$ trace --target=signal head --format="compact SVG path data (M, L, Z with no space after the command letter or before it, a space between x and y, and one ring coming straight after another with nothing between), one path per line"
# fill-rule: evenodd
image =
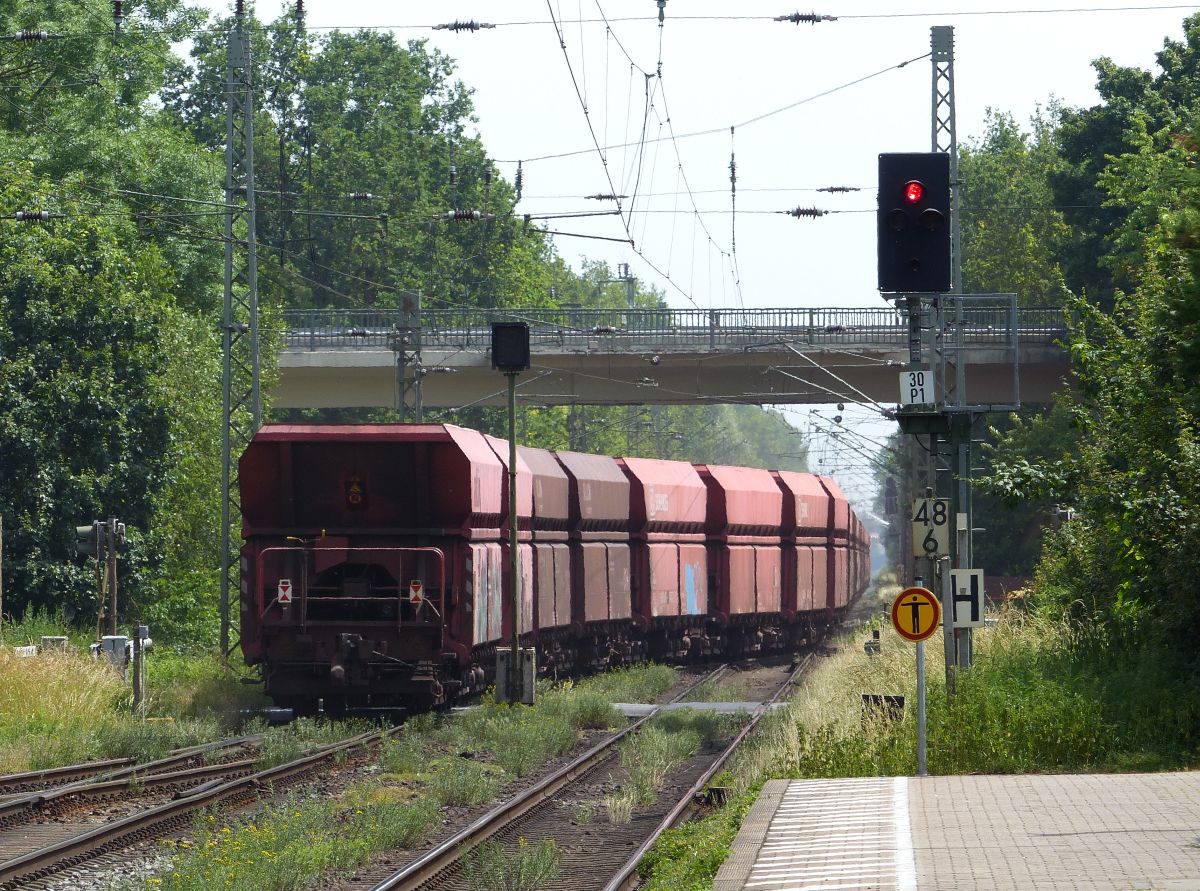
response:
M925 194L925 186L919 181L915 180L911 180L904 184L904 196L906 201L910 204L915 204L920 202L923 198Z

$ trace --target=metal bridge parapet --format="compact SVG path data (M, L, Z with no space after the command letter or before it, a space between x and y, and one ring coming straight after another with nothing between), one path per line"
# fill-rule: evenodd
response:
M785 343L816 350L859 347L906 350L908 331L904 314L889 306L862 308L785 308L704 310L664 308L637 309L527 308L422 311L422 346L424 350L486 353L490 347L490 326L493 321L522 321L530 325L531 350L542 353L656 353L737 352ZM284 311L286 349L294 351L392 349L403 313L390 309L309 309ZM1023 346L1052 345L1067 333L1061 307L1020 307L1014 327L1006 307L973 305L964 311L962 331L954 334L966 346L1010 347L1017 336Z

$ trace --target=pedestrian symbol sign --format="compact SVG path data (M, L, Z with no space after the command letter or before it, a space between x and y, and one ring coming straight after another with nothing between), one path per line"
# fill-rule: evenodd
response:
M930 590L919 587L906 588L894 601L891 610L892 623L896 631L905 639L914 642L920 642L931 636L938 628L941 618L941 610L939 602Z
M423 582L420 580L411 580L409 587L409 599L411 604L420 604L423 599Z

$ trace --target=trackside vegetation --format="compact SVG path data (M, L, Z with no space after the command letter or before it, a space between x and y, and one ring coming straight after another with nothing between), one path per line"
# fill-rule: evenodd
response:
M147 700L144 720L132 715L130 687L107 662L94 660L87 656L89 637L79 633L69 634L64 619L37 613L20 623L6 623L0 635L0 772L20 772L97 759L128 757L148 760L164 756L170 749L206 742L228 735L241 722L240 709L264 703L256 688L239 683L243 675L222 664L213 653L185 654L158 647L146 655ZM47 635L70 636L69 648L59 651L47 651L34 658L16 657L12 647L33 645Z
M1142 771L1192 767L1200 763L1200 694L1192 678L1172 676L1179 666L1151 651L1129 652L1104 637L1026 599L1016 600L1000 613L995 625L977 633L974 668L958 674L955 696L947 698L940 632L927 642L929 769L931 774ZM881 624L877 619L843 640L836 655L822 660L786 710L767 718L717 783L732 788L728 804L694 823L669 832L652 850L642 865L652 891L696 891L708 888L749 808L768 779L908 775L916 774L914 647L885 628L879 656L866 655L862 645ZM907 700L902 720L893 720L862 710L862 693L903 694Z
M251 818L226 825L214 813L201 817L190 841L171 844L171 864L157 876L133 881L125 886L150 891L210 891L214 888L251 891L305 891L319 887L332 876L342 875L387 850L410 847L425 840L442 825L440 817L445 808L471 808L491 802L508 784L571 752L587 730L607 730L623 726L626 720L610 703L617 701L654 701L678 681L678 672L666 666L644 666L613 672L577 683L543 684L536 706L508 705L486 697L479 707L449 717L428 713L409 720L400 734L384 742L373 771L353 783L336 801L297 797L264 809ZM476 855L471 867L479 887L516 890L530 888L557 869L559 854L555 848L532 844L515 851L484 849ZM701 733L691 730L692 740L698 745Z

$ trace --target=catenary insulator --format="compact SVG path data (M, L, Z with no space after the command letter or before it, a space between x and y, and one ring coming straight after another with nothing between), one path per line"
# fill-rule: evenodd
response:
M797 12L792 14L783 16L777 16L774 20L778 22L791 22L795 24L805 23L814 24L818 22L831 21L837 21L836 16L811 13L805 14Z
M347 194L347 199L355 201L364 201L373 200L376 196L368 192L351 192Z
M523 161L519 161L518 164L515 181L516 196L518 201L522 200L524 181L523 166Z
M816 208L811 208L797 207L785 213L797 218L818 218L828 214L830 211Z
M456 20L450 23L441 24L433 26L433 30L446 30L454 32L468 31L473 32L483 29L494 29L496 26L492 24L477 22L473 20L463 21Z
M13 219L19 222L34 222L45 221L50 218L50 214L44 210L37 210L28 209L19 211L14 214Z
M56 36L44 31L37 31L23 30L18 32L14 35L14 39L18 41L27 42L44 41Z
M446 218L455 221L476 221L482 219L483 215L480 210L469 210L455 209L447 212Z

